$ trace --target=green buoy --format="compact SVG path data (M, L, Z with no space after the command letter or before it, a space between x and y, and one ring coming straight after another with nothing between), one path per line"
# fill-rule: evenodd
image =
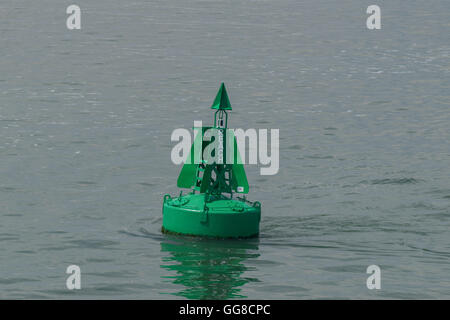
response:
M232 110L225 86L223 82L211 107L216 110L214 117L214 126L197 128L198 132L186 162L183 166L177 181L178 188L191 188L191 193L172 198L168 193L164 197L162 212L163 216L162 232L167 233L219 238L245 238L258 236L261 211L261 203L248 201L245 196L239 197L235 194L248 194L249 187L245 171L239 153L236 140L232 130L227 129L228 114L225 110ZM205 150L212 150L210 157L204 157Z

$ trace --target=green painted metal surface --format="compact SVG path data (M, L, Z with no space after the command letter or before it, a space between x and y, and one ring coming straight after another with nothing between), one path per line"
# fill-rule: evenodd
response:
M212 127L197 128L202 130L198 133L191 147L191 149L187 159L189 160L183 165L177 181L177 186L180 188L190 188L196 186L198 169L201 164L195 164L194 145L201 146L200 151L203 155L203 151L206 145L204 144L203 139L205 131Z
M222 83L211 107L212 109L227 110L232 110L230 101L229 100L227 92L224 83Z
M261 207L259 202L251 202L243 198L233 198L233 193L249 193L249 187L246 175L239 152L236 139L232 130L227 129L228 116L226 110L232 110L224 84L222 83L212 107L217 110L214 116L214 127L195 128L199 130L186 161L183 166L177 181L177 187L192 189L192 193L173 198L169 195L164 196L162 232L209 237L230 238L252 237L259 235L259 225L261 213ZM212 143L217 143L218 148L223 151L223 162L214 158L203 159L204 150ZM223 138L221 143L212 139L205 139L205 135L211 128L218 136ZM227 150L226 140L230 142L232 150ZM230 151L230 157L232 161L226 157ZM212 154L220 151L216 150Z
M233 164L232 165L232 178L231 185L233 190L238 193L242 193L247 194L249 191L249 186L247 178L245 171L239 152L237 145L236 137L234 137L234 150L235 159Z
M261 214L260 206L258 202L253 205L241 200L220 199L209 202L205 202L205 194L189 194L173 199L166 196L163 206L163 231L169 233L220 238L241 238L254 237L259 234L259 225Z
M195 191L206 192L208 185L207 183L212 172L212 167L204 163L196 164L194 162L194 145L200 146L201 154L197 157L200 159L206 146L211 142L202 140L207 129L211 129L213 127L203 127L201 132L198 133L192 146L188 157L189 161L182 166L177 182L177 186L180 188L185 188L200 187ZM233 135L234 153L233 163L226 165L230 168L231 182L230 186L233 192L247 194L249 191L249 186L245 171L237 145L236 137ZM226 144L224 147L224 158L226 158L227 150ZM199 184L199 174L200 170L203 174L200 180L202 180ZM230 130L226 130L226 135L232 134L234 133Z

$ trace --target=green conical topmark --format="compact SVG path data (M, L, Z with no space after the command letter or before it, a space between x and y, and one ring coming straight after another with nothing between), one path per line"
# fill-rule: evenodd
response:
M227 110L232 110L231 106L226 89L224 83L222 83L214 101L211 107L212 109Z

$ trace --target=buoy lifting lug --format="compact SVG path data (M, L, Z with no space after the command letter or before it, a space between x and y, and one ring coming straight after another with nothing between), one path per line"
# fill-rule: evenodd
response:
M171 200L172 199L170 194L165 194L163 200L164 198L164 203L166 203L166 202Z

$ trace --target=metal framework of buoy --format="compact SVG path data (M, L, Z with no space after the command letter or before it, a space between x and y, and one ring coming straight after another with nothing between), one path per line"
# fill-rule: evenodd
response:
M220 238L242 238L258 236L261 211L261 206L259 202L251 202L244 196L238 197L234 194L246 194L250 191L246 175L237 146L236 138L231 130L227 129L228 123L228 117L227 110L232 110L227 92L223 82L210 109L217 110L214 115L214 125L210 127L195 128L199 131L191 148L188 160L183 166L177 181L177 187L191 189L190 193L183 195L181 191L179 196L174 198L167 194L164 197L162 212L163 216L162 232L167 233ZM205 139L205 134L210 129L214 129L223 138L219 142L219 148L222 153L222 158L226 158L228 152L232 152L232 162L222 161L209 161L203 158L204 151L213 140ZM233 141L232 145L233 150L228 150L226 141ZM195 160L201 150L200 161Z

